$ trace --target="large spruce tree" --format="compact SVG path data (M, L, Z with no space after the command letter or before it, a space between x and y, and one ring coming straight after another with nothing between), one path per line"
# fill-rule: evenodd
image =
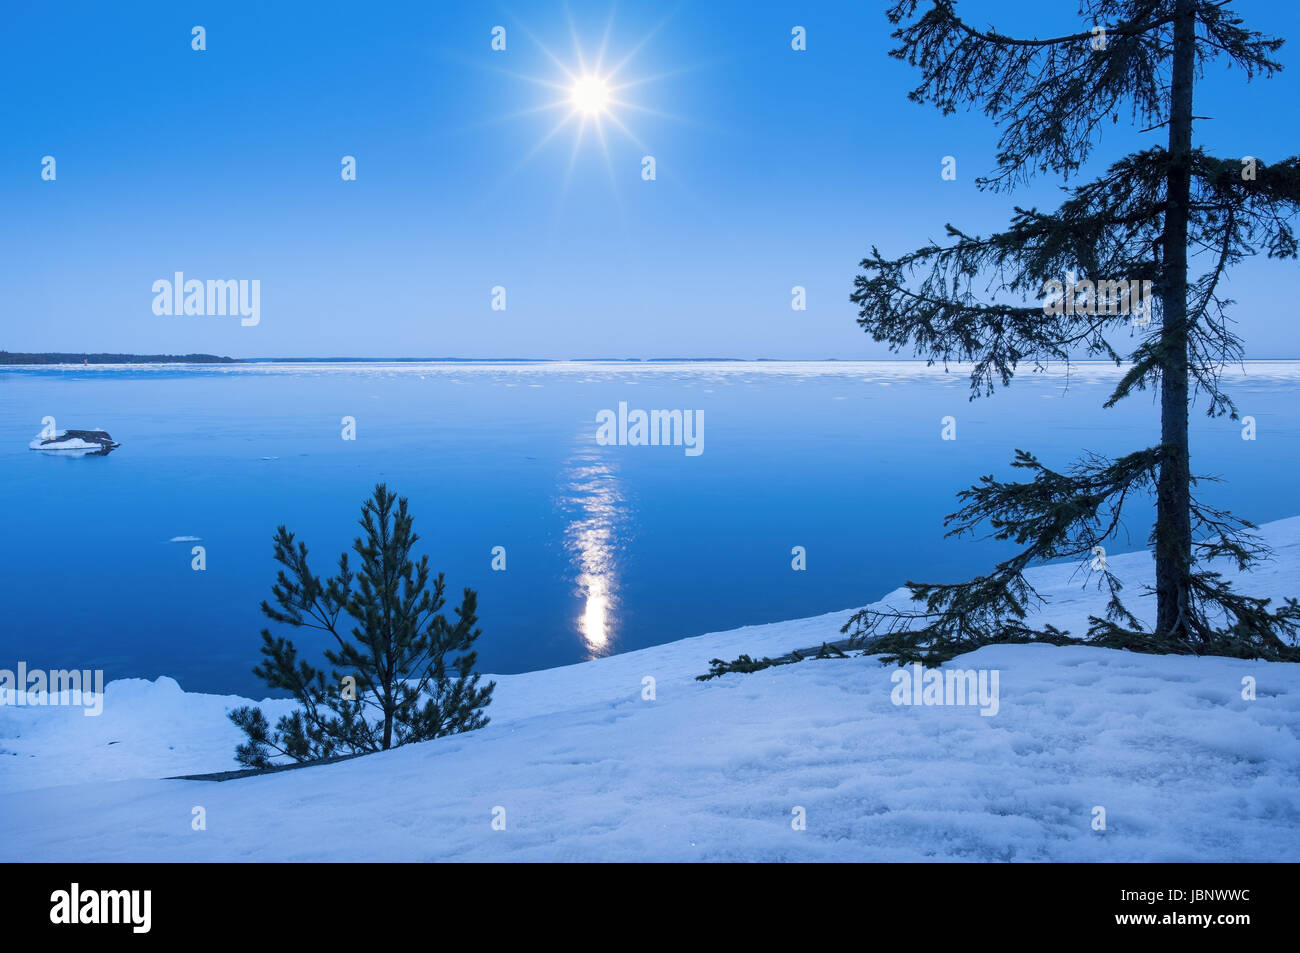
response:
M466 587L453 624L442 612L445 586L443 574L431 579L427 555L415 561L411 554L417 539L406 498L398 498L380 483L363 506L360 524L364 532L352 545L360 565L354 572L345 553L340 556L338 574L323 581L310 570L307 547L282 525L274 538L274 557L281 567L272 590L275 606L263 601L262 613L280 624L326 632L333 644L322 652L331 667L330 675L300 659L292 642L262 630L264 661L253 670L273 689L288 690L299 704L272 729L261 709L248 705L230 712L230 719L245 731L246 741L237 748L236 760L250 767L267 768L278 754L303 763L333 756L376 751L482 727L488 720L481 710L489 704L495 683L480 687L472 645L481 633L476 626L476 592Z
M960 584L909 583L917 610L859 612L844 629L900 659L936 662L988 642L1041 638L1066 641L1056 629L1033 630L1024 622L1039 597L1022 573L1034 561L1088 557L1114 535L1124 503L1142 494L1154 494L1155 626L1147 631L1120 597L1121 581L1100 565L1109 600L1105 617L1092 617L1088 638L1099 644L1147 650L1293 658L1300 609L1292 598L1280 607L1235 591L1208 561L1222 556L1241 570L1268 554L1249 523L1197 500L1190 461L1189 408L1199 396L1210 415L1237 414L1222 384L1222 369L1243 356L1243 344L1231 328L1221 287L1224 272L1250 254L1294 260L1298 246L1290 224L1300 200L1300 158L1265 161L1243 142L1240 155L1214 156L1194 144L1194 88L1207 62L1224 59L1251 78L1273 74L1281 41L1246 28L1224 0L1083 0L1078 30L1046 39L1015 38L964 22L953 0L900 0L888 10L898 44L891 55L920 69L922 78L909 97L948 112L978 106L1002 131L995 169L979 187L1008 190L1039 172L1071 178L1089 157L1102 128L1117 125L1122 114L1143 132L1167 132L1167 142L1132 153L1092 182L1070 187L1066 201L1052 213L1017 207L1007 230L981 238L947 225L947 239L893 259L872 248L850 298L860 307L859 325L876 340L935 361L970 363L972 400L1010 382L1019 367L1089 357L1128 365L1106 407L1147 386L1159 388L1160 439L1115 460L1092 456L1055 470L1022 449L1013 463L1031 478L1009 483L986 476L959 496L961 508L946 519L952 536L987 528L992 537L1019 543L1019 551L982 577ZM1155 300L1149 322L1136 322L1136 347L1123 354L1122 340L1134 340L1134 317L1099 293L1111 281L1151 281ZM1047 307L1035 296L1068 273L1091 292L1065 307Z

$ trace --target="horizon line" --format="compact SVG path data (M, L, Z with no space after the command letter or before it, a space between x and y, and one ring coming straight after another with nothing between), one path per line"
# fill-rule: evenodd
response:
M845 358L841 357L811 358L764 357L575 357L557 358L535 357L468 357L300 356L236 357L203 353L193 353L184 355L120 353L101 351L8 351L0 348L0 355L31 357L60 357L87 358L92 356L147 359L143 361L96 362L100 364L150 363L156 364L245 363L318 363L370 362L379 363L758 363L911 363L933 365L961 366L973 362L956 360L946 362L914 357ZM1080 359L1076 360L1053 360L1048 364L1102 364L1110 366L1123 366L1123 362L1100 359ZM1244 357L1230 364L1266 361L1298 361L1298 357ZM0 361L0 366L59 366L54 364L6 364ZM186 356L211 360L185 360ZM81 365L80 361L59 363ZM173 361L158 359L176 357Z

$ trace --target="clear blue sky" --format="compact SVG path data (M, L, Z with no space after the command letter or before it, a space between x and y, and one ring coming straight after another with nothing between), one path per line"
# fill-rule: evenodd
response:
M890 43L882 5L858 2L567 3L125 3L96 3L4 4L0 11L0 255L5 263L3 349L207 352L247 356L787 357L852 359L888 356L856 327L849 295L857 264L873 243L894 254L941 237L946 220L976 232L1001 227L1013 203L1054 205L1056 181L1010 195L978 193L972 179L991 168L996 129L980 114L947 117L905 99L916 73L885 56ZM1295 41L1281 51L1288 71L1252 84L1216 65L1198 90L1199 142L1219 154L1274 159L1295 151L1300 66ZM1241 267L1230 287L1250 357L1300 357L1295 263L1258 262ZM179 270L192 278L260 279L262 323L252 328L223 317L159 317L152 312L152 282ZM608 25L604 69L626 60L611 84L631 83L603 121L608 155L590 125L579 143L574 122L546 138L567 109L539 109L564 98L565 67L594 66ZM961 1L965 17L1018 35L1078 29L1074 0ZM1300 42L1300 11L1294 3L1237 0L1250 25ZM1159 138L1112 126L1092 168ZM957 156L958 182L940 180L940 160ZM790 310L793 285L807 287L808 310ZM656 157L658 180L641 181L641 156ZM357 157L357 182L339 177L343 155ZM507 311L489 309L494 285L507 288ZM807 52L789 48L794 25L807 29ZM207 50L191 50L192 26L205 26ZM57 180L41 181L44 155L57 159ZM506 27L506 52L489 47L497 24Z

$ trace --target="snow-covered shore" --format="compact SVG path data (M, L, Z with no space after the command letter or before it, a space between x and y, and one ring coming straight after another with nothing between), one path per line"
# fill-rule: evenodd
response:
M569 667L497 678L491 725L480 731L328 766L220 783L159 780L167 775L231 769L238 734L224 713L245 699L184 693L172 679L110 682L99 718L69 707L0 707L0 853L4 860L1095 860L1300 860L1300 666L1214 658L1157 657L1079 647L1001 646L970 653L947 667L998 671L998 713L987 717L975 706L899 706L891 699L895 671L870 658L814 661L698 683L711 657L775 654L837 638L848 611L703 636ZM1262 527L1278 558L1239 583L1243 590L1279 598L1300 593L1300 517ZM1032 571L1051 607L1039 618L1079 634L1101 600L1069 566ZM1147 553L1110 557L1132 595L1152 576ZM1105 811L1105 830L1094 830L1098 807ZM1255 699L1242 697L1247 679L1255 684ZM654 700L644 698L647 677L654 679ZM191 827L199 807L207 829Z

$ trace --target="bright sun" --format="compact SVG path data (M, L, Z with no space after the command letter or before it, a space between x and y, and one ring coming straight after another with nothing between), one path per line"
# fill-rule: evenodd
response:
M605 80L595 75L582 76L575 82L570 93L570 100L576 108L587 114L597 114L603 111L610 101L610 90Z
M513 115L520 116L554 110L557 118L553 125L519 161L514 171L518 171L567 127L575 133L564 183L567 188L585 140L592 136L597 140L612 182L618 181L609 140L609 132L619 133L641 150L635 154L643 157L648 150L623 121L629 111L670 119L679 118L628 100L628 91L674 74L679 71L631 78L624 71L663 24L655 27L620 59L612 62L607 56L613 21L612 14L594 56L584 55L576 27L570 22L574 56L568 61L549 49L524 29L558 73L550 76L531 76L502 70L510 75L549 89L555 94L553 99ZM642 171L640 166L634 165L634 176ZM626 161L626 155L616 161Z

